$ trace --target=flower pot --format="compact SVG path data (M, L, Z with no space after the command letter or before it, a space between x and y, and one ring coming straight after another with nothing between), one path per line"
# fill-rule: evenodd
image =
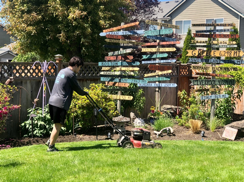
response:
M155 119L156 118L150 117L150 123L154 125Z

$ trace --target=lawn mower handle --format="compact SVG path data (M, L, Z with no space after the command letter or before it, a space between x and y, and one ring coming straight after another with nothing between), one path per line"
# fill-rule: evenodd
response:
M100 114L109 124L110 126L123 136L125 137L126 135L121 132L113 123L111 119L103 112L102 108L100 108L97 104L88 93L86 96L87 98L92 104L95 108Z

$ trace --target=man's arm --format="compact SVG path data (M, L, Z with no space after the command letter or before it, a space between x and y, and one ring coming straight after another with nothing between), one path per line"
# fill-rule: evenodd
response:
M78 93L80 95L87 95L89 94L82 89L77 81L76 76L73 76L71 79L71 85L72 89Z

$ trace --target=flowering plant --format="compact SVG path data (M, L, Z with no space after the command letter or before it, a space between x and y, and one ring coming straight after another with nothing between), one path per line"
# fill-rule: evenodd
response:
M11 111L19 108L21 106L17 105L13 105L8 102L13 98L12 94L17 91L17 88L14 86L5 85L1 83L0 84L0 133L2 133L6 130L5 125L6 127L6 121L9 115L10 116Z
M158 117L163 115L163 112L161 112L158 110L155 111L155 107L153 106L150 107L151 112L149 113L148 117L158 118Z

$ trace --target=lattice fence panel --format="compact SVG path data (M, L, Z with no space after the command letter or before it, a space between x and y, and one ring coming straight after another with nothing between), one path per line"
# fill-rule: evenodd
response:
M6 79L12 76L12 77L22 79L26 78L30 79L37 78L42 78L43 74L43 72L40 64L34 64L36 65L32 68L33 63L17 63L14 62L10 63L0 63L0 68L1 72L0 74L0 78ZM78 78L87 78L85 79L93 78L97 78L97 80L100 76L99 74L100 72L102 67L99 67L97 63L85 63L78 74ZM189 65L180 65L180 76L191 76L191 72L190 67ZM50 64L46 73L46 77L55 77L57 73L57 70L55 65L54 64ZM140 65L139 75L142 79L144 76L144 74L152 73L156 71L150 70L149 71L148 65ZM177 67L176 65L172 65L172 70L173 72L164 76L170 76L177 77L178 75ZM64 68L68 66L68 62L62 64L63 69Z
M101 70L101 67L97 67L99 66L96 64L88 65L84 64L86 65L82 66L78 75L82 77L99 77L99 74Z
M181 65L180 68L180 76L192 76L192 73L191 69L189 65Z
M32 67L33 63L16 63L12 62L14 63L0 63L0 65L1 75L0 73L1 78L6 79L10 77L14 77L16 79L21 79L26 78L30 79L35 78L40 78L43 76L43 72L40 64L35 64L32 69ZM56 66L53 64L49 64L46 74L46 77L55 77L56 73Z

